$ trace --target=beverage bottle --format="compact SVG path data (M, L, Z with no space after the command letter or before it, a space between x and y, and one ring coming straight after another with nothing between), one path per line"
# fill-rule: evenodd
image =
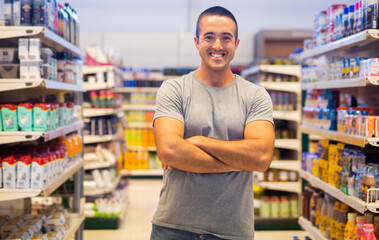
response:
M376 187L376 183L374 173L374 168L372 167L368 167L367 169L367 173L365 185L365 189L367 198L369 202L375 202L377 198L376 193L376 191L368 191L369 189L373 189ZM364 200L366 200L365 198Z
M375 216L374 219L374 234L377 240L379 237L379 216Z
M362 240L376 240L374 233L374 225L372 224L364 224L363 227L363 232L364 230Z
M310 218L310 222L311 222L313 226L315 226L316 218L316 206L317 200L319 196L319 195L317 191L314 191L310 199L310 210L309 214Z
M316 213L315 226L318 227L320 225L322 213L322 207L324 199L324 195L321 191L319 194L318 200L317 198L316 209Z
M338 214L337 221L335 239L339 240L343 240L344 238L344 230L346 225L349 208L346 204L342 203L341 203L339 215Z
M356 226L356 230L355 230L353 239L361 240L360 239L362 238L363 234L363 225L367 223L365 217L363 216L357 216L356 221L357 222Z
M328 209L329 203L331 200L329 195L325 194L325 198L324 198L321 210L321 219L319 227L320 231L322 234L322 235L326 237L327 235L327 231L328 213Z
M345 226L344 233L344 240L353 240L354 232L354 230L356 226L356 218L357 214L355 213L348 213L348 221Z
M329 222L328 226L329 232L329 238L334 239L336 239L336 232L337 218L340 210L341 202L337 201L335 201L332 207L331 213L330 216L328 213L329 218Z
M374 222L374 214L371 212L367 212L364 214L365 220L366 218L366 223L371 224L375 223Z

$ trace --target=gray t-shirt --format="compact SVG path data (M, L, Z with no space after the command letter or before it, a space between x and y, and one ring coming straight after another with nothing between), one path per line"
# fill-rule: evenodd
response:
M238 172L200 174L187 172L176 169L164 170L163 185L157 210L151 223L161 226L183 230L201 234L212 234L222 238L236 240L251 240L254 236L253 176L253 172L244 171ZM255 85L237 76L233 82L225 87L214 87L206 85L197 78L195 71L176 79L166 80L158 91L156 103L156 109L154 120L160 117L169 117L177 119L184 123L185 129L184 138L198 135L225 140L239 140L244 139L244 128L247 123L257 120L264 120L272 122L272 103L269 95L264 88Z

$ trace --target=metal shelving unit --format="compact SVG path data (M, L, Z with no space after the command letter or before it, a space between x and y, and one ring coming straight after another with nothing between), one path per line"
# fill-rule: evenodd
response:
M379 30L373 29L369 29L339 40L333 42L320 47L315 48L307 51L302 52L299 56L297 60L300 61L304 60L307 58L316 57L325 54L337 53L344 50L354 47L359 46L368 45L372 43L376 43L379 38Z
M289 149L299 151L301 151L301 140L297 139L276 139L275 142L275 147L278 148Z
M116 178L115 180L114 178L113 185L111 187L107 187L94 189L84 189L84 195L86 196L93 195L104 194L112 192L115 190L121 179L122 174L119 174Z
M122 170L121 173L124 176L139 176L144 177L155 176L160 177L158 176L163 176L163 169L153 169L151 170Z
M310 222L303 217L299 217L298 222L300 226L310 234L311 234L312 238L316 240L328 240L328 238L325 238L318 229L311 224L311 222Z
M320 81L308 83L302 83L302 86L301 86L303 90L314 89L332 89L349 88L362 87L371 86L375 86L379 85L379 77L365 77L363 78L359 78L347 79L328 81Z
M300 73L301 67L300 65L259 65L244 70L241 72L241 76L244 77L262 72L275 73L275 74L292 75L299 77L300 77Z
M345 194L338 189L328 183L325 182L310 173L306 172L303 170L300 171L300 176L307 181L318 188L329 194L335 198L343 202L354 209L360 212L361 213L363 213L368 210L377 213L379 213L379 200L378 202L370 203L364 201L353 196L350 196Z
M298 58L299 61L303 61L309 58L325 55L328 57L337 56L353 56L368 57L372 54L371 49L376 49L379 44L379 30L373 29L368 29L353 35L301 53ZM379 77L359 77L361 78L335 80L331 81L322 81L318 82L302 83L301 87L303 90L314 89L337 89L351 93L353 89L357 98L366 94L372 94L372 92L366 90L379 84ZM367 201L363 201L353 196L348 196L330 184L325 182L308 172L301 170L300 175L303 179L307 181L312 185L320 189L359 212L363 213L366 211L379 212L379 202L377 201L372 203ZM301 132L307 134L317 135L323 138L365 148L364 147L368 144L378 147L379 139L375 138L368 138L346 134L335 131L316 129L311 126L301 126ZM327 240L309 221L300 216L299 221L299 225L311 234L314 239L321 240ZM369 190L372 191L379 191L377 189Z
M273 111L273 117L274 119L285 120L297 122L299 123L301 120L301 115L300 111Z
M83 116L86 117L96 117L101 116L114 115L119 113L123 111L122 110L121 108L116 109L112 108L86 108L84 109L83 110Z
M291 192L299 194L301 193L301 184L299 181L295 182L261 182L255 181L256 184L261 187L265 189L276 190L278 191Z
M351 135L335 131L328 130L316 129L305 126L301 126L301 131L304 133L316 135L321 136L324 138L341 142L352 145L361 147L365 147L368 143L369 144L373 146L379 147L379 138L369 138L358 136Z
M159 87L125 87L121 88L115 88L114 91L120 93L136 93L140 92L147 93L157 93L159 89Z
M300 169L300 162L297 160L276 160L271 162L270 168L279 169L287 170L292 171L297 171L297 173Z
M123 110L128 111L155 111L155 107L157 106L153 105L124 105L122 108Z
M67 126L58 127L57 129L48 131L46 132L24 132L20 131L16 132L0 132L0 144L6 144L27 141L32 141L36 140L40 138L43 138L45 142L59 137L78 130L82 128L83 128L84 124L82 120Z
M73 176L75 185L73 198L73 211L75 212L72 223L64 239L71 239L76 234L77 239L82 239L82 224L85 216L81 214L82 210L81 198L83 189L82 177L83 159L81 156L80 159L72 162L70 167L61 175L42 189L0 189L0 201L7 201L17 199L26 199L40 195L44 197L48 196L60 186L69 178ZM60 97L63 97L63 93L68 92L75 92L75 102L82 102L81 92L85 92L84 86L42 79L0 79L1 102L7 102L9 98L13 101L19 101L24 100L29 97L33 97L51 94L56 94ZM76 56L85 56L80 48L72 44L45 27L23 26L0 26L0 42L4 41L6 45L18 46L18 38L39 38L43 46L49 47L56 52L69 52ZM54 130L43 132L0 132L0 144L5 144L36 140L41 138L45 141L49 141L69 133L80 130L83 126L83 121L79 121L70 125L61 127Z
M127 124L128 128L147 128L151 129L153 128L152 123L129 123Z

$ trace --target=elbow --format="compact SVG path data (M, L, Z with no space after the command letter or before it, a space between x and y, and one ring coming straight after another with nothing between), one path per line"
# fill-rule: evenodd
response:
M258 160L256 165L255 166L253 171L265 172L270 166L271 165L272 157L273 156L271 156L267 154L268 155L263 156Z
M161 161L163 165L168 166L173 166L174 152L172 149L168 148L164 148L162 149L157 149L157 154L160 161Z

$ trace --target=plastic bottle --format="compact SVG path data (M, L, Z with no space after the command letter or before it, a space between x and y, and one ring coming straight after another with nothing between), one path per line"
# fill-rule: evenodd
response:
M319 198L317 199L316 208L316 213L315 226L319 226L321 221L322 211L322 207L324 199L324 194L320 192L319 194Z
M375 223L374 222L374 214L371 212L367 212L364 214L365 220L366 218L366 223L371 224Z
M354 231L356 227L356 218L357 214L355 213L348 213L348 220L345 226L344 233L344 240L353 240L354 232Z
M328 217L328 209L330 198L330 196L326 194L325 195L322 206L321 211L321 220L319 226L318 226L323 236L326 236L326 232Z
M373 167L369 167L368 169L367 167L367 174L366 178L364 191L365 191L368 202L375 202L377 198L376 193L376 191L368 191L369 189L373 189L376 187L376 183L374 173L374 169ZM365 200L367 199L362 199Z
M32 0L21 0L21 18L20 25L23 26L31 26L32 24Z
M362 240L376 240L374 233L374 225L372 224L364 224L363 227L363 231L364 231Z
M335 239L340 240L344 239L344 232L347 220L347 219L349 208L346 204L342 203L341 202L340 210L339 214L337 218L336 232Z
M333 209L332 214L330 221L330 226L329 235L332 240L335 239L337 239L337 220L338 216L340 213L341 202L337 201L335 201Z
M375 216L374 219L374 234L377 240L379 237L379 216Z
M313 192L310 199L309 213L310 221L311 222L313 226L315 226L316 218L316 206L317 200L319 196L318 192L317 191L313 191Z
M363 216L357 216L356 219L356 223L357 221L355 232L354 230L354 235L353 239L361 240L360 239L362 238L363 234L363 225L367 223L365 217Z

